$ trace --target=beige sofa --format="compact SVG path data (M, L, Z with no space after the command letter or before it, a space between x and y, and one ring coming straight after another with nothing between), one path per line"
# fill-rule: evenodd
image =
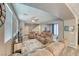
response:
M60 42L55 42L53 43L52 43L46 46L45 48L51 52L54 56L56 56L60 55L61 51L64 49L65 45L64 43Z
M33 52L28 54L28 56L53 56L53 54L48 50L44 48L42 49L37 49L37 50Z
M36 34L34 32L32 32L33 33L33 35L31 34L31 35L29 34L29 37L27 38L28 37L24 38L24 41L22 42L22 49L21 50L22 51L22 55L27 56L28 55L28 56L46 56L47 55L47 56L53 56L54 55L54 56L57 56L60 55L61 51L63 51L64 48L67 47L67 40L64 39L65 40L59 41L59 42L54 42L52 41L51 33L50 32L42 32L42 33L38 34L37 33ZM35 37L35 35L37 36ZM29 37L31 37L29 38ZM41 35L40 34L41 34ZM26 40L25 40L26 39Z

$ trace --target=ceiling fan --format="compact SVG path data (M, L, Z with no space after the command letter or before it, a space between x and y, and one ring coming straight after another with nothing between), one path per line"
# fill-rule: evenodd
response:
M6 15L6 11L5 4L4 3L0 3L0 27L4 24Z
M33 17L31 19L33 24L34 23L38 23L36 22L40 19L37 17Z

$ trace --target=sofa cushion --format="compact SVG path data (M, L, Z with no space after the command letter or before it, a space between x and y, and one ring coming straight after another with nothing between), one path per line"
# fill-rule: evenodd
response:
M58 56L64 48L65 44L64 46L64 43L59 42L55 42L50 44L45 48L47 49L56 56Z
M38 48L44 47L43 46L43 44L39 41L35 39L31 39L31 40L24 41L22 45L22 52L23 54L27 54L37 49Z
M27 55L29 56L53 56L53 54L48 50L44 48L42 49L38 49L34 52Z
M53 37L50 35L51 36L47 35L47 32L45 32L41 33L39 36L38 34L36 39L40 41L41 43L46 44L52 41Z

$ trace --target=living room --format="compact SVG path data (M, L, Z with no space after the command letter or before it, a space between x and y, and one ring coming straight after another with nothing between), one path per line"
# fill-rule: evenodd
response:
M73 6L77 6L76 4L72 4L58 3L60 4L56 3L55 4L51 3L24 3L26 4L20 3L5 3L6 17L5 21L3 26L1 26L0 31L0 40L1 38L0 45L0 51L3 51L1 52L0 53L0 55L4 55L9 56L7 55L13 56L11 55L19 56L17 55L26 56L51 56L68 55L79 55L79 53L75 53L78 51L78 15L77 17L71 8L73 8ZM71 51L69 52L66 51ZM63 51L65 52L62 52Z

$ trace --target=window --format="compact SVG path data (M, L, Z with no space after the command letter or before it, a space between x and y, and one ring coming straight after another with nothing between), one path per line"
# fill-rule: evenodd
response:
M14 16L11 12L7 6L6 7L6 19L4 25L5 29L4 30L4 35L5 33L4 37L4 41L5 43L9 40L13 38L18 32L18 20L17 20L15 16L14 18Z
M58 24L54 24L54 35L58 36Z
M4 28L5 34L4 38L5 36L4 41L5 42L6 42L12 38L12 15L7 6L6 9L6 16L5 25L4 23L5 29Z
M18 32L18 21L16 17L12 14L10 9L6 6L6 19L4 25L5 26L4 33L4 38L5 36L4 41L5 43L9 41L8 40L12 39L15 35L16 37L16 35Z
M52 32L54 35L54 37L55 35L57 39L59 33L58 30L58 24L52 24Z

